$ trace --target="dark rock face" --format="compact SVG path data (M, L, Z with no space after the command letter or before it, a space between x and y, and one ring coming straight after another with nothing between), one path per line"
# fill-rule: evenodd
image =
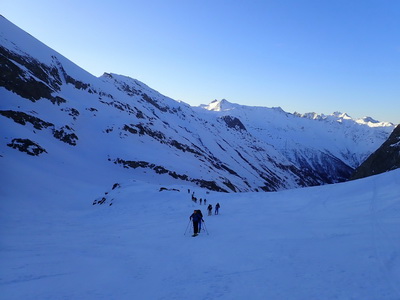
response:
M351 180L362 178L382 173L396 169L400 167L400 125L398 125L393 131L386 142L383 143L381 147L367 158L355 171L352 175L350 179Z
M57 67L50 67L40 62L29 56L24 56L16 54L1 46L0 47L0 64L2 67L2 71L0 74L0 85L24 98L34 102L42 98L49 99L55 102L61 101L52 96L52 93L60 90L61 81ZM26 72L16 64L22 65L40 80L36 80L33 76L29 76Z
M54 129L53 132L53 136L63 142L71 145L74 146L77 144L78 137L77 136L73 131L74 131L72 128L67 125L66 125L57 130L58 129Z
M67 112L69 116L73 117L73 118L75 121L80 114L78 110L74 108L64 108L66 109L61 109L61 111L63 111Z
M117 158L114 161L115 164L119 164L128 169L131 168L135 169L138 168L145 168L150 169L161 175L164 174L183 181L192 182L201 187L211 190L219 192L228 192L227 190L217 185L214 181L210 181L199 179L193 179L186 175L181 174L177 174L175 171L171 171L162 166L158 166L154 164L148 162L142 161L129 161ZM233 186L229 181L223 183L232 189L232 191L235 191Z
M59 140L65 143L75 146L79 137L74 133L74 129L67 125L63 126L57 130L54 124L43 120L39 118L28 114L23 112L17 111L7 110L5 111L0 111L0 115L4 116L11 119L18 124L25 125L29 123L32 124L35 129L40 130L50 128L52 131L54 137ZM18 147L11 147L16 149L20 147ZM73 109L72 111L77 111Z
M38 156L44 152L47 153L47 151L38 144L28 139L14 138L11 143L10 143L6 145L14 149L18 149L19 151L27 153L28 155L37 156Z
M158 109L163 112L167 112L169 110L165 107L162 107L153 99L146 94L144 92L142 95L142 99L152 105Z
M238 119L238 118L227 115L228 116L223 116L222 118L225 122L228 127L229 128L233 128L233 129L246 131L246 129L242 122Z
M24 113L25 112L6 110L8 111L0 111L0 115L2 115L13 120L17 123L24 125L28 123L31 123L34 127L36 129L41 130L44 128L52 127L55 125L51 123L44 121L37 117Z

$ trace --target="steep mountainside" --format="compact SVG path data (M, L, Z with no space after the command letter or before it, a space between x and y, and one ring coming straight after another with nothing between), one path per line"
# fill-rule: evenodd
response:
M106 73L98 79L17 27L0 16L0 125L2 129L2 138L0 144L0 158L9 171L16 164L22 164L42 172L51 172L55 169L73 169L77 177L91 177L87 170L94 168L105 177L139 178L146 181L164 183L179 181L218 191L274 191L284 189L339 182L347 179L355 168L386 139L393 128L393 124L358 123L354 120L336 116L326 119L313 119L287 113L279 109L240 106L223 101L215 102L207 107L192 107L164 96L137 80L119 75ZM211 108L218 103L219 109Z
M337 182L348 177L351 169L356 167L369 156L371 152L382 144L393 128L393 124L375 121L371 118L358 119L354 120L346 114L337 112L328 116L311 113L302 115L297 113L293 114L286 113L280 108L251 107L230 103L226 100L216 101L203 108L216 112L219 116L234 117L241 121L241 126L258 139L270 144L294 164L304 170L309 170L322 181L329 183Z
M383 143L381 147L368 157L355 171L351 177L351 179L357 179L366 177L382 173L396 169L400 167L400 125L398 125L393 131L387 141Z

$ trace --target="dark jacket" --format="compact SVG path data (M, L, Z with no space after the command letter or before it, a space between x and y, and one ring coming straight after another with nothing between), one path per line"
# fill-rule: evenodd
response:
M190 220L192 220L194 222L199 222L203 219L202 218L198 212L195 213L194 213L190 216Z

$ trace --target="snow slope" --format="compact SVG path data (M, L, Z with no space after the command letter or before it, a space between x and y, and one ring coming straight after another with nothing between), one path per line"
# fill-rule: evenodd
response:
M152 185L132 180L115 185L94 170L90 176L63 176L68 169L55 169L53 174L17 164L4 180L1 187L0 218L0 299L169 299L282 299L286 300L333 299L394 300L400 297L400 170L347 183L269 193L219 193L196 189L194 194L215 205L218 201L221 205L220 216L204 216L207 231L194 238L190 234L189 214L200 207L205 215L205 207L191 201L188 186L168 186ZM106 199L103 205L92 205L93 201L102 197ZM25 177L16 176L19 171L24 171ZM2 171L5 166L4 160L0 160ZM160 192L161 186L169 189Z

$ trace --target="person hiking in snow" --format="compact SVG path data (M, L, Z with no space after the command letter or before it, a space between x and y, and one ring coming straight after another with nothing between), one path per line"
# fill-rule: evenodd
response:
M215 207L215 215L218 215L219 210L220 206L220 205L218 202Z
M193 214L190 216L190 220L192 220L193 224L193 229L194 231L193 236L197 236L198 234L198 227L199 223L201 220L201 216L199 215L197 210L194 210Z
M212 206L210 203L207 208L208 212L208 215L211 216L212 214Z
M198 224L199 225L198 228L198 233L202 232L201 231L202 226L202 222L204 222L203 218L203 214L202 214L201 210L197 210L198 215L200 216L200 220Z

